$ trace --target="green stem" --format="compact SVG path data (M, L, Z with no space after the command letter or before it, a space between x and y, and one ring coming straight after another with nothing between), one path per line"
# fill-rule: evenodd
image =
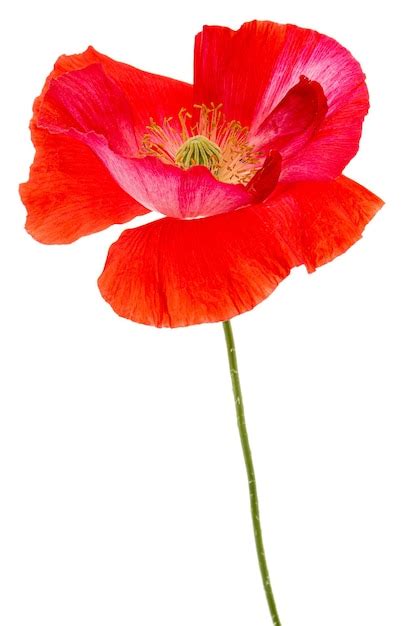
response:
M252 520L258 560L264 588L272 620L274 626L281 626L281 624L276 607L270 580L263 542L261 526L256 481L254 468L245 420L243 403L235 346L232 329L230 321L225 321L223 325L227 348L230 372L234 396L237 420L246 469L249 487L250 501Z

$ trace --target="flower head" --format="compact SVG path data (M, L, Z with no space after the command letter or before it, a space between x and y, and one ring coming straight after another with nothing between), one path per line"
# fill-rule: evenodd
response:
M368 94L362 69L346 49L329 37L296 26L254 21L235 31L221 27L206 27L196 37L194 85L151 74L112 60L90 48L82 54L60 57L35 104L31 127L36 153L29 181L21 186L21 195L28 211L27 230L42 243L66 243L153 210L162 215L159 220L125 231L111 248L99 285L102 294L118 314L141 323L171 327L226 320L253 307L269 295L294 266L305 264L309 272L351 247L383 201L341 173L357 151L364 117L368 109Z

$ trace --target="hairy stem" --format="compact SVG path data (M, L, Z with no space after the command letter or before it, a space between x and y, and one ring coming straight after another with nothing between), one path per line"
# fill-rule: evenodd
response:
M237 421L246 469L248 481L249 489L251 513L256 547L259 565L266 597L268 604L272 620L274 626L281 626L270 581L261 528L259 507L255 474L245 419L243 402L234 340L232 329L230 321L225 321L223 325L226 343L236 411Z

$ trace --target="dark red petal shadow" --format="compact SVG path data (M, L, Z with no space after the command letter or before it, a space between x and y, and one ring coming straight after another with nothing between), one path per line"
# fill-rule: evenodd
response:
M256 131L251 142L256 148L266 150L274 149L280 152L284 162L291 156L304 147L321 125L327 112L327 102L321 87L317 82L301 77L299 83L292 88L263 122Z
M282 159L281 154L276 150L270 150L268 155L263 164L262 168L258 170L248 184L247 189L252 196L255 202L261 202L269 196L273 192L277 185L281 171Z
M124 232L116 243L111 246L104 270L99 279L99 287L103 296L118 314L136 322L157 326L175 327L201 323L223 321L250 309L267 297L294 266L305 263L310 271L345 250L359 238L365 225L383 203L377 197L352 181L342 178L337 181L299 185L287 185L280 194L273 194L265 203L243 208L233 212L203 219L187 221L166 218Z

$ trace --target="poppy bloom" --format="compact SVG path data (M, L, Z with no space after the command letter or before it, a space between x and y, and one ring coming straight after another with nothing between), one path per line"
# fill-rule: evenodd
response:
M223 320L238 424L247 473L255 541L264 588L274 626L280 625L267 567L260 522L255 475L246 428L235 349L230 318L252 308L269 295L293 267L304 264L310 272L347 250L361 235L364 228L383 202L368 190L341 174L345 166L357 152L363 120L368 110L368 93L360 66L346 49L329 37L296 26L254 21L235 31L221 27L205 27L196 39L194 85L147 73L111 59L90 48L82 54L60 57L35 104L31 127L36 153L29 181L21 186L21 196L28 210L26 229L42 243L68 243L117 223L124 223L151 210L160 214L160 219L124 232L111 247L99 284L101 293L119 315L144 324L173 327Z
M123 223L153 210L162 218L124 232L111 247L99 284L101 293L119 315L144 324L173 327L226 320L248 310L267 297L294 266L304 264L310 272L346 250L361 236L363 228L383 203L378 197L340 173L357 151L363 119L368 109L368 94L361 66L345 48L327 36L297 26L254 21L236 31L222 27L206 27L196 36L194 85L141 71L100 54L91 47L81 54L60 57L35 103L31 128L36 154L28 182L21 186L21 196L28 211L26 228L34 238L46 244L68 243L117 223Z

